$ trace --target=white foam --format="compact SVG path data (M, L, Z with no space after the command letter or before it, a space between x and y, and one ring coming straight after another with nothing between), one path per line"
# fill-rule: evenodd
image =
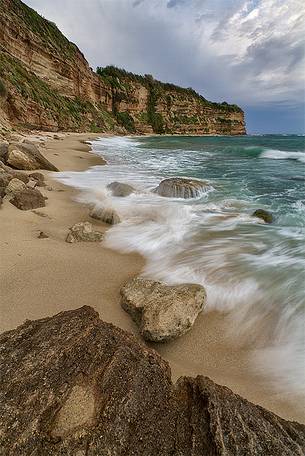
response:
M270 149L261 153L260 158L264 158L278 160L294 160L298 161L302 163L305 163L305 152L295 152L276 150Z

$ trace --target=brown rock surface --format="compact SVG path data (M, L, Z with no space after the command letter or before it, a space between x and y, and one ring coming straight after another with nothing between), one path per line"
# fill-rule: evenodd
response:
M102 241L104 236L103 233L102 233L98 231L94 231L91 223L87 222L79 222L71 227L66 239L66 242L70 243L74 243L83 241L88 242L97 242Z
M120 223L121 220L119 215L118 214L114 209L110 208L98 207L96 206L90 211L89 215L93 218L104 222L105 223L112 225L119 223Z
M10 200L11 203L19 209L24 210L30 210L35 209L41 207L45 207L45 197L41 194L39 190L27 188L15 194L14 198Z
M169 367L156 352L141 345L134 337L110 324L102 322L92 308L86 306L79 309L61 313L53 317L35 321L28 321L18 328L0 335L0 454L7 456L42 456L46 455L85 456L251 456L302 456L305 449L305 426L284 420L270 412L245 400L225 387L217 385L206 377L182 378L174 386L171 381Z
M43 169L51 171L58 171L58 169L43 156L40 152L37 146L29 144L11 144L8 151L6 163L16 169L28 170Z
M162 342L179 337L191 329L199 313L203 310L206 300L206 294L204 289L201 285L193 284L184 284L169 286L163 283L137 277L128 282L121 290L121 304L124 310L126 310L137 324L143 337L147 340L158 342Z
M154 192L163 197L183 198L185 199L199 197L202 191L208 187L208 185L206 182L195 179L187 178L173 177L175 178L168 178L161 181L157 188L154 189Z

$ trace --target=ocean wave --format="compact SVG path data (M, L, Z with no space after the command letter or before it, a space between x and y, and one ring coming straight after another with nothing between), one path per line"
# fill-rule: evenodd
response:
M261 153L260 158L264 158L278 160L294 160L298 161L302 163L305 163L305 152L296 152L268 149Z

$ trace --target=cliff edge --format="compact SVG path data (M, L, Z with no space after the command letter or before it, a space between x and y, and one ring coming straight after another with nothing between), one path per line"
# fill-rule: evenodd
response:
M42 17L19 0L0 0L0 125L4 130L11 125L18 128L32 128L49 130L92 131L105 131L122 133L195 134L221 134L236 135L245 134L244 112L237 106L224 103L212 103L194 91L158 81L149 75L142 76L133 74L114 67L98 68L96 73L92 70L81 51L62 34L55 24Z

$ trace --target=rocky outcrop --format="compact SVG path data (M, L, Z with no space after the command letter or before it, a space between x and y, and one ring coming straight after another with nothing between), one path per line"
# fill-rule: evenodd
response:
M13 198L9 202L16 207L21 210L31 210L42 207L45 207L45 198L39 190L35 189L26 188L15 193Z
M146 340L158 342L164 342L179 337L188 331L193 325L199 313L203 310L206 299L206 293L202 286L195 284L185 284L170 286L163 283L144 279L139 277L132 280L122 287L121 292L121 304L124 310L128 312L139 327L142 335Z
M17 169L28 170L44 169L51 171L58 171L58 169L43 156L40 152L37 146L33 144L13 144L9 145L5 163L10 166Z
M72 456L100 456L104 455L135 456L302 456L305 450L305 426L294 422L287 421L264 409L251 403L205 377L189 378L182 377L174 386L171 381L169 367L156 352L143 346L132 336L110 324L102 322L95 311L87 306L37 321L28 321L15 330L0 335L0 453L7 456L61 455Z
M83 242L81 241L90 242L98 242L102 241L104 236L103 233L102 233L98 231L94 231L93 228L92 224L88 222L79 222L71 227L66 239L66 242L70 243Z
M25 190L27 188L25 183L20 180L16 178L12 178L6 187L5 192L8 196L12 197L14 196L21 191Z
M208 184L206 182L195 179L175 177L162 180L158 186L152 191L159 195L165 197L182 198L186 199L191 198L195 198L201 195L204 190L208 188Z
M253 216L262 219L264 222L269 224L273 222L273 215L269 212L263 209L256 209L252 215Z
M104 222L105 223L112 225L119 223L120 223L121 220L119 215L118 214L114 209L110 208L95 206L89 213L90 217Z
M107 187L111 192L113 196L120 197L124 197L129 195L135 191L135 189L130 185L125 183L117 182L113 182L109 184L108 183Z
M9 121L16 126L44 129L55 131L61 129L82 131L86 130L119 132L188 134L245 134L244 113L238 106L225 103L212 103L191 89L186 89L170 84L164 84L149 76L140 76L112 67L100 68L97 74L92 70L81 51L64 37L55 24L42 17L19 0L0 0L0 124L6 125Z

